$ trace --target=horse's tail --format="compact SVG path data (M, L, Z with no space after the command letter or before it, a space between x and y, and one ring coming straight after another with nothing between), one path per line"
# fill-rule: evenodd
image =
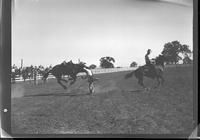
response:
M127 79L131 77L132 77L135 72L135 70L131 72L126 74L124 78Z
M52 71L50 69L48 72L43 75L42 80L45 82L47 78L48 77L50 72Z

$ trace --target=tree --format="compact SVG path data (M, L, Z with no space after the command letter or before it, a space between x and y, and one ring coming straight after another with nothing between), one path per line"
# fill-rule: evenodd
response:
M180 53L182 53L185 59L186 56L187 57L191 57L192 52L189 48L189 46L184 44L185 45L181 45L180 48Z
M192 61L189 56L185 56L187 57L184 57L183 62L183 64L191 64L192 62Z
M164 49L163 49L162 53L167 59L168 63L173 63L171 64L175 63L176 65L179 61L180 60L184 59L179 55L181 54L186 57L186 56L190 56L191 54L191 49L190 51L189 46L184 44L185 45L180 44L180 42L178 41L171 41L173 42L169 42L164 45Z
M105 56L107 57L102 57L100 60L100 67L105 68L114 68L114 64L113 64L115 61L113 57Z
M130 67L137 67L137 64L134 60L130 65Z
M91 69L95 69L97 66L93 64L88 67Z

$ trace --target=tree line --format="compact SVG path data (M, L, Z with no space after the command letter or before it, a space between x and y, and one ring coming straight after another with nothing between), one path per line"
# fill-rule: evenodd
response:
M167 60L166 64L177 64L181 59L183 63L184 64L191 64L193 62L191 58L192 52L189 48L189 45L183 44L182 45L179 41L175 40L176 41L169 42L165 44L164 43L164 47L160 55L163 55ZM112 57L106 56L108 57L102 57L100 60L100 67L103 68L113 68L114 66L115 59ZM137 67L137 62L133 61L130 65L130 67ZM156 59L154 58L153 58L152 61Z
M192 52L189 48L189 45L183 44L176 40L176 41L169 42L165 44L164 45L163 49L161 53L161 55L165 56L167 59L166 65L167 64L177 64L181 59L183 63L184 64L190 64L192 63L192 59L191 58ZM103 68L114 68L115 59L113 57L109 56L104 56L106 57L102 57L99 59L100 63L100 67ZM130 67L137 67L137 65L138 65L136 61L132 61L132 64L131 62ZM92 64L88 67L92 69L94 69L98 67L94 64ZM41 69L45 69L44 67L40 65L39 68ZM155 58L151 59L154 60L155 60Z

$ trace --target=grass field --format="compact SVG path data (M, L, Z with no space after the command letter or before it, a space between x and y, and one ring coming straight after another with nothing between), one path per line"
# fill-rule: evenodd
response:
M157 89L153 89L149 91L137 91L140 87L137 82L135 77L125 80L124 75L128 72L119 72L94 75L101 79L95 82L95 92L92 96L88 94L88 83L82 79L78 79L76 83L68 88L68 90L64 90L61 86L57 84L55 79L49 79L47 83L43 85L40 80L37 86L30 82L12 84L12 110L11 115L12 133L15 134L189 134L193 131L193 109L193 69L191 65L190 67L178 67L166 68L164 74L165 82L163 86ZM149 87L153 86L154 82L153 80L146 78L144 82Z

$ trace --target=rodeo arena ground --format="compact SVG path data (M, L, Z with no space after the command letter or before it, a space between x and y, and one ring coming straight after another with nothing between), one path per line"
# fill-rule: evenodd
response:
M147 88L147 90L140 86L136 77L123 78L128 74L138 68L137 67L119 68L109 68L105 69L97 68L92 70L93 75L97 80L93 82L93 90L91 94L88 87L88 83L87 79L84 79L85 73L79 73L74 84L64 83L67 88L65 89L58 84L56 78L50 74L45 83L39 73L35 78L25 79L25 82L22 77L17 77L11 86L12 103L11 110L11 126L13 134L186 134L190 135L194 129L193 94L193 65L191 64L186 65L178 64L176 65L165 65L163 76L164 80L163 84L156 88L153 88L157 81L147 77L144 78L144 83ZM64 79L68 79L70 77L65 76Z

